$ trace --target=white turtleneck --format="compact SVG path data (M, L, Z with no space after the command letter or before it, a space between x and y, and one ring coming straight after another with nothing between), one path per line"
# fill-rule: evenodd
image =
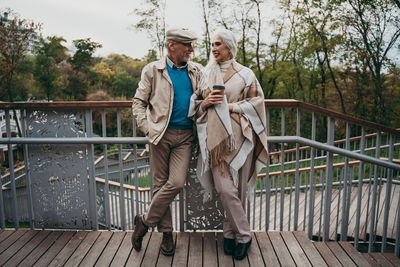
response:
M224 77L230 65L232 64L233 60L234 59L231 59L226 61L218 63L220 67L221 73L221 77ZM233 108L232 112L237 113L243 113L242 109L240 107L237 103L233 103Z
M228 60L223 62L218 63L220 67L221 72L221 76L224 77L227 71L227 70L232 63L233 61L233 59Z

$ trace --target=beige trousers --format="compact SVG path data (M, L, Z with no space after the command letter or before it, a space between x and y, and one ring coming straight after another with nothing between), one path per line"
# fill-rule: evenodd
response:
M222 175L218 166L212 169L214 184L217 192L221 200L225 213L225 219L223 225L223 235L225 238L236 239L237 242L241 243L245 243L249 242L251 238L250 227L246 217L246 195L248 178L250 175L252 159L252 151L242 167L239 171L239 182L237 188L234 184L231 176L224 176Z
M157 226L159 232L169 232L173 230L171 211L169 206L179 192L183 188L187 176L193 140L193 133L192 129L186 130L180 130L168 128L160 141L157 145L150 144L150 161L153 180L153 197L150 205L147 211L144 215L144 223L151 227Z

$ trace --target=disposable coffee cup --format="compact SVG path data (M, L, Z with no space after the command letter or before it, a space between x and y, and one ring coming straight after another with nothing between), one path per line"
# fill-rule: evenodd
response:
M221 95L224 95L225 86L221 85L214 85L213 88L213 90L219 90L221 93Z

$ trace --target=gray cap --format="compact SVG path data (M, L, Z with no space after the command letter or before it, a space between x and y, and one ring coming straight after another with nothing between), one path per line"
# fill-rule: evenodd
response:
M198 39L195 33L186 29L180 28L170 28L166 33L166 40L168 41L170 40L182 43L190 43Z

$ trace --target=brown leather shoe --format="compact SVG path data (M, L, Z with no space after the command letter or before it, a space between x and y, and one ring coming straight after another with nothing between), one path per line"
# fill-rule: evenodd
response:
M148 231L148 229L149 227L144 224L142 215L136 215L134 220L135 228L134 232L132 235L131 241L134 249L137 251L139 251L141 250L143 237L145 236Z
M160 248L161 248L161 252L166 256L170 256L174 255L174 251L175 249L173 241L173 237L172 232L163 232L163 237L162 242Z

